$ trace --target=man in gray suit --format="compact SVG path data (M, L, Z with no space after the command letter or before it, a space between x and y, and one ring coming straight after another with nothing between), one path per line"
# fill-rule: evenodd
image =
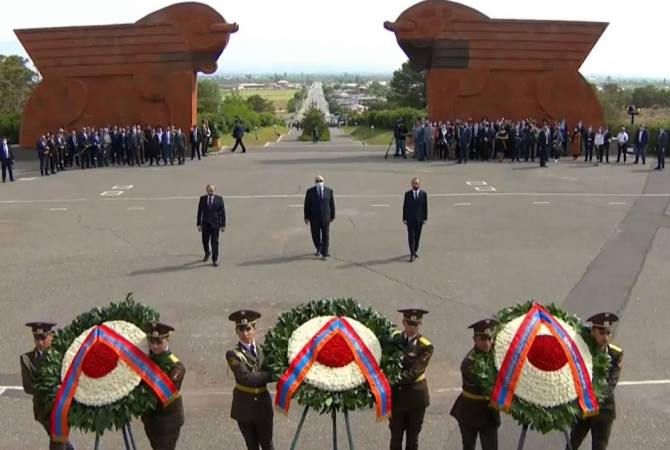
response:
M656 145L657 159L657 166L654 170L663 170L665 163L665 153L667 150L669 139L668 133L664 129L660 127L659 134Z

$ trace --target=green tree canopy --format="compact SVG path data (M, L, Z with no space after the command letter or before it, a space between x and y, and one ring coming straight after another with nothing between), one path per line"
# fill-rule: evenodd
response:
M27 66L28 60L22 57L15 55L0 55L0 93L2 100L0 103L0 114L18 113L20 114L28 98L37 84L38 78L37 74Z
M199 115L213 115L219 113L223 101L219 85L215 80L209 79L198 79L197 98L197 111Z
M399 107L404 106L419 109L425 108L426 104L426 89L425 74L412 68L409 62L404 62L400 69L394 72L390 85L391 91L388 96L389 103Z
M266 99L257 94L247 97L247 101L252 110L259 113L265 112L274 113L275 109L272 101Z

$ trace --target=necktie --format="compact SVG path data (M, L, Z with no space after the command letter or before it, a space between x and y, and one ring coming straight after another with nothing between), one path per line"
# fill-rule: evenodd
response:
M253 344L249 346L251 354L255 357L257 357L257 355L255 347L255 345Z
M209 202L208 203L210 207L212 204L212 197L210 197L212 196L208 197Z
M323 199L323 190L321 187L318 192L319 192L319 195L320 199Z
M418 191L414 191L414 199L417 200L418 198Z

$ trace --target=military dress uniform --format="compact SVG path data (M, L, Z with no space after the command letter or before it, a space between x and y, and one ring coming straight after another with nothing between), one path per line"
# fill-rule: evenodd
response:
M600 351L606 352L610 360L610 364L604 398L599 404L600 408L597 415L581 419L573 426L570 436L570 442L573 450L577 450L590 430L592 441L592 450L605 450L608 444L613 422L616 417L616 410L614 390L618 382L623 362L623 349L611 343ZM614 313L599 313L586 320L596 328L602 328L610 331L613 323L619 320Z
M141 419L144 425L145 432L153 450L175 450L181 429L185 421L182 397L180 396L167 405L157 404L156 409L143 415ZM171 351L167 350L159 354L150 353L151 360L162 367L169 367L166 373L170 378L177 389L181 388L186 369L183 363ZM145 330L149 339L167 339L174 328L168 325L152 321Z
M392 387L392 409L389 424L391 432L390 450L402 450L403 434L405 438L405 450L418 450L418 437L422 427L425 410L430 404L429 392L426 379L425 371L434 351L433 346L427 338L419 334L411 338L405 336L403 332L398 331L393 336L393 341L403 349L404 353L402 377L397 384ZM423 315L429 311L417 309L406 309L398 311L404 314L404 320L419 323Z
M270 374L263 367L263 356L262 349L254 343L247 345L239 342L236 346L226 352L226 360L235 377L236 384L234 389L231 410L231 418L237 421L240 430L244 438L248 450L273 450L273 406L271 397L266 386L270 379ZM255 327L255 322L261 315L254 311L242 310L230 314L229 319L235 323L236 327Z
M25 353L20 356L20 362L23 390L28 394L32 396L34 419L42 425L49 437L51 436L50 429L50 417L51 411L48 406L44 404L36 394L35 384L37 381L44 353L35 348L29 352ZM25 325L31 328L35 339L44 339L55 332L51 329L57 324L45 322L30 322ZM64 443L52 442L50 439L49 450L73 449L72 445L68 442Z
M450 413L458 422L462 440L463 450L475 450L478 435L480 439L482 450L498 450L497 430L501 424L499 412L488 405L490 400L474 373L475 355L482 353L476 346L471 349L463 360L460 368L462 377L462 392L455 401ZM474 330L475 336L485 336L492 337L492 328L497 322L492 319L485 319L469 326Z

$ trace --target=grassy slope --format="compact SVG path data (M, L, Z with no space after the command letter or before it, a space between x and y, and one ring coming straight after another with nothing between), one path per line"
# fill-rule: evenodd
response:
M383 129L376 129L372 130L368 127L361 126L357 127L345 127L344 131L352 136L354 139L362 141L370 145L388 145L392 138L393 130Z
M258 128L258 140L254 131L252 130L244 135L243 141L246 147L262 147L267 142L275 142L278 136L274 134L274 130L273 127ZM234 138L229 134L221 135L221 146L231 147L234 143ZM277 133L284 134L288 133L288 128L280 126L276 126Z
M254 95L259 95L273 103L277 111L286 111L288 101L292 98L297 90L295 89L246 89L239 91L239 94L245 98ZM223 95L226 95L231 91L223 90Z

